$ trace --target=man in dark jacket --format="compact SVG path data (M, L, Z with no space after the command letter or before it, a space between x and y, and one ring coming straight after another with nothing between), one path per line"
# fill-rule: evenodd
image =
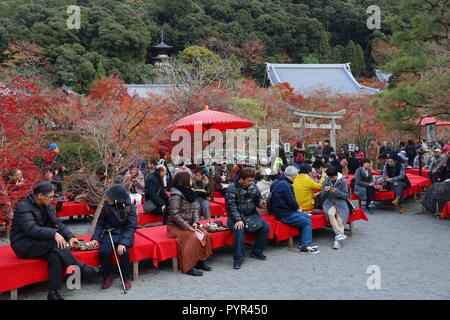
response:
M108 197L102 210L99 216L95 231L90 243L94 247L98 247L100 241L100 251L101 271L104 281L101 289L106 289L110 287L112 282L110 260L113 250L116 250L120 260L120 266L123 277L126 290L131 290L130 271L130 256L129 252L134 243L134 236L137 226L137 217L136 208L128 194L126 189L120 184L115 184L106 191L105 195ZM113 248L110 238L117 247Z
M276 214L278 220L298 228L301 232L301 236L299 240L299 248L301 252L314 254L319 253L318 247L312 244L312 223L309 215L305 213L301 212L295 196L294 190L292 185L294 180L298 173L298 171L294 166L290 166L285 169L284 175L277 179L271 186L271 192L269 205L271 212Z
M329 139L325 139L323 142L322 158L323 157L327 156L329 157L331 153L335 152L334 151L334 148L330 145L330 141Z
M48 296L48 300L63 300L58 291L61 287L62 266L77 265L81 270L83 275L90 277L95 275L99 269L88 266L77 261L70 252L70 248L78 241L73 234L56 216L55 208L51 206L56 188L50 182L41 182L27 198L20 202L15 211L11 233L11 246L13 250L19 258L38 259L48 260L49 289Z
M230 183L231 179L230 173L228 171L227 166L227 162L225 161L224 160L216 170L214 176L215 187L215 191L219 192L223 195L225 195L226 191L227 184Z
M163 180L167 173L167 168L161 164L156 167L155 171L145 182L145 202L149 201L153 202L156 207L151 213L165 215L167 204L168 206L168 197L165 192L164 184ZM147 206L144 203L144 211Z
M405 210L401 205L403 198L403 194L405 190L411 186L410 182L406 174L406 165L402 163L401 159L395 154L391 154L383 169L383 173L385 184L385 188L390 191L395 191L395 198L392 202L400 214L404 214Z
M227 225L232 231L233 235L234 269L240 269L245 257L244 238L247 228L245 228L246 220L253 219L258 219L261 223L261 227L256 232L256 240L250 257L265 261L267 257L263 254L270 230L268 225L260 216L256 208L262 205L261 195L257 186L253 183L255 176L255 170L252 168L244 168L240 170L240 177L238 181L229 185L226 191L225 197L228 216Z

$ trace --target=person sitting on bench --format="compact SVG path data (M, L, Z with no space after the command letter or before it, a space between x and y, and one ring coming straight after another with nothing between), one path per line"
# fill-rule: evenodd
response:
M345 178L342 174L338 172L337 168L330 166L326 171L327 177L324 182L321 191L323 200L324 198L323 207L325 214L335 233L333 249L339 249L342 243L347 237L344 233L344 227L347 222L350 211L347 203L349 195L347 182Z
M81 263L74 258L69 249L78 241L70 230L57 218L55 209L52 205L56 187L48 182L40 182L34 190L33 193L19 203L15 211L12 225L11 236L11 246L16 255L20 258L29 259L43 259L48 261L49 290L47 300L64 300L59 293L61 287L62 267L65 266L75 265L80 268L83 276L92 277L98 273L98 269Z
M366 201L366 205L364 211L370 214L372 214L370 207L371 202L375 200L375 184L371 169L371 160L367 158L362 160L361 167L356 170L355 176L355 180L354 193L358 198L358 199L362 201Z
M392 202L398 211L399 213L403 214L406 210L400 206L403 200L403 194L405 190L411 186L410 182L406 175L406 166L398 156L392 153L384 166L383 173L385 184L385 189L395 192L395 198Z
M130 249L133 245L134 241L134 235L137 228L137 218L136 207L133 203L125 187L119 184L114 184L107 190L105 194L107 198L98 219L94 234L89 244L95 248L100 246L100 251L101 271L103 279L102 289L108 289L112 283L110 259L114 249L116 250L119 260L126 291L131 289L130 272ZM113 249L112 242L115 244Z
M316 254L319 253L318 247L312 244L312 222L308 214L301 212L294 193L293 182L296 178L298 171L296 167L292 166L288 166L285 171L283 176L279 177L271 186L271 193L268 206L272 213L276 214L277 219L284 223L298 228L301 233L298 246L301 252L312 254ZM300 168L307 166L311 169L310 165L302 164Z

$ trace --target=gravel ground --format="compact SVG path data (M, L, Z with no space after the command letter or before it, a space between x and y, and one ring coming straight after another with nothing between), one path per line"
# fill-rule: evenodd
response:
M316 255L301 254L297 249L289 251L286 242L277 244L270 242L266 251L268 260L264 262L247 258L241 270L233 270L232 265L232 253L230 248L215 250L209 261L214 270L201 277L193 277L179 273L172 272L170 261L161 262L159 271L153 268L150 261L140 262L140 276L133 284L132 290L126 295L121 292L121 282L117 273L110 290L100 290L101 278L82 282L82 289L71 291L65 289L61 292L66 299L187 299L201 300L216 299L222 300L235 299L446 299L450 299L450 278L449 274L450 258L448 251L450 244L450 220L438 220L430 214L420 214L420 204L409 201L406 206L408 210L404 215L397 214L390 208L374 209L375 215L369 216L370 222L356 221L353 236L347 239L340 250L332 250L332 233L330 229L318 230L313 232L314 242L320 247L320 253ZM46 282L19 289L19 299L46 299ZM368 277L367 268L371 265L379 266L381 274L381 288L369 290L367 286ZM76 232L82 232L87 229L87 223L70 223L70 227ZM0 299L8 299L7 294L1 294Z

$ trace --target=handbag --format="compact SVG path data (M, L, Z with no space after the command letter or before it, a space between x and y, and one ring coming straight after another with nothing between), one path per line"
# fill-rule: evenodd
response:
M244 227L245 231L250 232L256 232L263 227L263 221L260 215L258 214L251 214L253 215L245 216L244 219Z
M145 201L143 206L144 212L145 213L151 213L158 207L151 199ZM158 191L157 195L159 195L161 188Z

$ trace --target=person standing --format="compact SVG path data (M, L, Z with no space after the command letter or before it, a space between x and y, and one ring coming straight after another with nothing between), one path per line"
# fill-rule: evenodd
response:
M380 147L375 139L371 139L368 150L367 158L371 161L371 164L372 168L377 168L378 166L378 159L380 151Z
M78 266L81 270L83 276L88 277L93 277L98 273L98 269L79 262L73 256L69 249L78 241L70 230L57 218L54 206L52 206L54 194L56 189L50 182L41 182L34 188L33 193L19 203L15 211L12 225L10 241L11 247L17 256L22 259L42 259L48 261L49 292L48 290L47 300L64 300L59 293L61 286L62 268L72 265Z
M266 245L270 229L267 223L259 214L256 208L263 207L261 195L257 187L253 182L256 174L254 168L243 168L240 172L240 176L239 180L229 185L226 191L225 197L228 216L227 223L233 234L234 269L240 269L244 261L245 257L244 236L246 232L256 233L256 240L252 250L251 257L263 261L267 259L263 253ZM255 226L254 230L251 225Z
M326 155L329 159L332 152L333 153L335 152L333 147L330 145L330 141L329 139L325 139L322 144L323 146L322 153L322 157L326 157Z
M413 140L409 139L408 142L407 146L405 148L408 160L408 164L411 168L413 165L413 161L416 155L416 146Z
M134 243L134 235L137 228L137 217L136 208L131 199L126 189L121 184L114 184L107 190L105 194L107 198L98 219L94 234L91 239L90 244L93 248L100 247L99 253L101 264L101 271L103 279L102 289L107 289L112 285L111 267L110 260L114 250L116 250L118 257L126 291L131 289L130 264L130 250Z
M312 239L312 223L309 215L301 211L296 199L293 186L292 185L298 174L298 170L293 166L288 166L285 171L284 176L282 176L271 185L271 196L269 205L272 213L276 214L277 219L284 223L298 228L301 234L298 246L301 252L312 254L316 254L319 253L318 247L313 244ZM303 164L302 167L307 166L311 168L309 165Z
M298 139L295 147L294 148L293 156L294 162L294 166L298 168L299 168L302 163L303 163L305 159L305 155L306 149L300 139Z
M53 174L54 179L57 193L61 193L62 191L62 183L64 179L64 176L65 168L60 162L60 151L58 146L56 143L52 143L51 145L50 143L48 150L49 152L47 161L48 163L48 168Z

